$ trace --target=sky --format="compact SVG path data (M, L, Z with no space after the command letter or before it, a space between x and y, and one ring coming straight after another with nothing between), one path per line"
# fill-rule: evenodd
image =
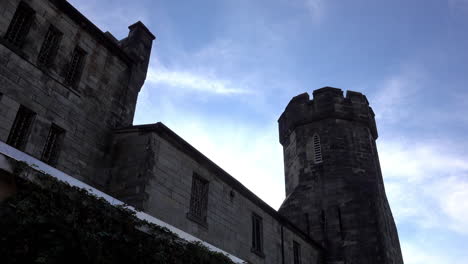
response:
M134 124L162 122L223 168L275 209L279 208L285 196L282 148L278 141L277 120L292 96L326 86L362 92L367 96L375 113L379 134L377 144L388 198L398 229L405 264L468 264L468 132L468 0L197 0L176 1L172 0L70 0L72 4L104 31L109 31L121 40L128 34L128 26L141 19L156 36L146 82L139 96Z

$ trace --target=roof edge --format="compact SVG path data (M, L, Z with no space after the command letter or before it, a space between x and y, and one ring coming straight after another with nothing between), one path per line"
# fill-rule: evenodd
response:
M134 60L123 51L120 46L107 37L104 32L100 29L73 6L69 2L65 0L49 0L49 2L56 6L58 9L70 17L77 25L85 30L94 37L107 48L112 52L116 54L121 59L128 64L133 64Z
M289 228L314 247L319 250L323 250L322 246L280 214L246 187L236 179L199 151L161 122L156 122L158 123L131 126L114 130L114 132L118 134L138 132L144 131L149 132L154 132L161 136L172 143L176 143L179 150L195 158L198 162L206 164L207 166L216 171L220 179L231 186L244 196L271 216L284 226Z

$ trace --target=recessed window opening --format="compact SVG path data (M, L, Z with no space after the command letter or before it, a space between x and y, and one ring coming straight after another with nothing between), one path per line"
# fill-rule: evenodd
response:
M14 122L7 140L7 144L18 149L23 149L26 143L32 123L35 117L35 113L23 106L20 106Z
M192 184L190 204L189 215L193 218L202 222L207 222L207 214L208 192L208 181L207 181L194 173L192 180Z
M295 241L293 241L293 250L294 260L294 264L301 264L301 247L299 243Z
M4 37L6 41L7 41L17 47L21 47L27 34L28 34L35 13L33 9L29 7L26 3L20 2L6 33Z
M262 218L256 214L254 212L252 215L252 251L256 252L257 253L262 253L263 251L263 229Z
M318 164L323 162L321 146L320 138L318 134L316 132L313 136L313 147L314 159L314 163Z
M65 132L66 131L54 124L53 123L50 129L42 155L41 160L51 165L55 165L57 161L59 153L62 143Z
M82 71L83 66L86 53L85 51L78 47L77 46L73 52L72 57L69 63L67 72L65 78L65 82L67 85L76 86L77 84Z
M62 34L61 32L57 30L54 26L51 25L45 37L40 51L38 57L38 63L46 66L50 66L56 54Z

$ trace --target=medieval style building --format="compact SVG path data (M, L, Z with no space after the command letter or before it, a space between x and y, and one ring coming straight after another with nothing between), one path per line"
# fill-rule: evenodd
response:
M65 0L1 0L0 5L0 141L34 157L161 220L209 243L250 263L291 264L403 264L397 232L386 196L376 147L377 131L373 113L365 96L360 93L348 91L345 97L340 89L326 87L314 91L312 100L307 93L292 98L279 120L279 138L284 150L286 197L279 211L274 210L239 182L163 124L132 125L138 94L145 80L154 36L140 21L130 26L127 38L118 40L108 32L104 33Z

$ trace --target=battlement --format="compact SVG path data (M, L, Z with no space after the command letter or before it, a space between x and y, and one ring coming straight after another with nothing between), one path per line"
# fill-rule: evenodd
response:
M296 127L320 120L329 118L346 120L358 122L368 126L375 140L378 136L374 116L374 112L370 106L366 96L361 93L352 91L347 91L345 97L341 89L330 87L324 87L313 91L313 99L310 98L308 93L304 93L294 97L290 101L278 121L279 125L280 143L283 144L289 135Z

